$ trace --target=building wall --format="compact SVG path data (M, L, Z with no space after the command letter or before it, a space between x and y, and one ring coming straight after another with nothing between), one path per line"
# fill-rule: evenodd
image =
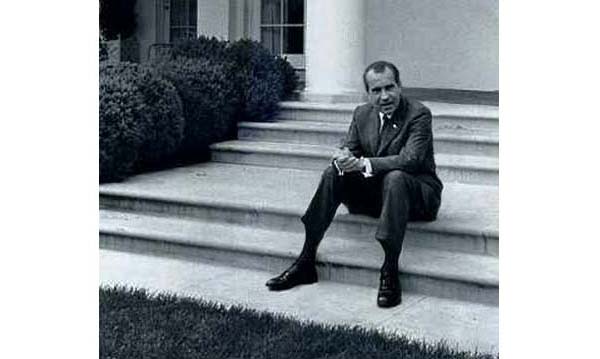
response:
M227 40L229 39L229 12L230 4L229 0L198 0L198 34L210 37L216 37L220 39Z
M137 22L136 35L139 41L140 59L142 62L147 60L149 46L156 42L156 7L154 1L146 1L137 1L135 9L137 17Z
M439 88L493 91L498 90L498 54L498 0L366 0L365 26L366 50L365 59L367 63L380 59L386 59L399 65L404 85L408 87ZM258 39L260 0L198 0L198 33L225 39L247 37ZM140 59L146 61L149 46L156 42L156 1L137 1L138 26L137 35L140 42Z
M399 65L404 86L409 87L439 88L477 90L498 90L499 53L498 46L498 0L454 0L450 1L432 0L368 0L367 6L366 59L367 63L380 59L388 60Z

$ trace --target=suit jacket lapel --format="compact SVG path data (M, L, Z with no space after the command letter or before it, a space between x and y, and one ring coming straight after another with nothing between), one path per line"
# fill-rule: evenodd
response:
M379 127L380 121L378 111L373 107L368 119L367 128L368 133L367 135L369 150L372 155L376 155L378 147L379 137Z

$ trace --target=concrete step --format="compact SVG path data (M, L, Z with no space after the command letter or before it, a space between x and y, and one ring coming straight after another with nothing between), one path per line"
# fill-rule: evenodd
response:
M329 146L253 141L244 141L236 140L218 143L211 145L212 153L212 160L218 162L265 166L315 170L324 170L330 163L335 147ZM444 183L456 182L460 183L494 185L498 185L498 178L499 172L498 159L490 157L442 154L436 154L437 173Z
M140 251L148 253L159 253L218 261L229 266L271 271L274 276L292 263L302 247L303 237L301 233L262 229L230 224L215 223L171 217L106 210L100 210L100 230L101 248ZM498 305L498 259L494 257L406 246L401 256L401 280L406 291L430 296ZM380 267L383 262L383 252L378 243L329 237L321 245L318 258L320 279L377 287Z
M499 114L498 106L453 104L437 102L422 101L432 112L434 129L439 128L456 129L482 129L494 131L498 132ZM360 103L343 103L335 104L294 101L280 102L280 113L277 119L284 120L337 122L348 123L351 121L353 111Z
M100 204L102 208L149 213L252 226L256 228L290 231L303 233L304 229L300 219L310 201L320 179L320 172L292 169L245 166L211 162L164 171L134 176L121 183L100 184ZM498 256L498 188L494 186L455 184L445 184L442 196L442 204L436 222L409 222L405 241L405 245ZM340 207L326 236L349 238L372 242L378 220L365 216L349 214L344 206Z
M326 281L281 292L269 292L264 285L265 281L272 276L273 272L231 267L212 261L189 260L164 256L101 249L99 254L100 284L104 286L125 286L137 288L145 288L152 293L170 293L220 303L226 306L235 305L294 318L298 320L315 322L327 325L343 325L377 330L393 335L402 335L416 339L421 339L430 344L443 340L449 345L463 350L498 353L498 307L468 302L449 300L404 292L402 305L384 310L375 306L376 288Z
M348 124L335 122L301 121L285 121L263 123L255 122L242 122L238 124L238 136L239 140L305 144L335 146L339 146L345 137L348 130ZM498 150L499 146L498 135L492 131L463 129L459 128L454 129L436 128L434 132L434 143L435 153L440 153L466 155L498 157Z

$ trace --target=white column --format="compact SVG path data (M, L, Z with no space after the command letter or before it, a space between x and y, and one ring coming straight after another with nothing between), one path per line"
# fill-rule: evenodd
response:
M366 7L365 0L307 0L306 9L306 46L305 50L306 72L306 88L304 96L308 100L322 98L326 101L338 98L357 98L364 95L364 87L362 81L362 72L365 66L365 27Z

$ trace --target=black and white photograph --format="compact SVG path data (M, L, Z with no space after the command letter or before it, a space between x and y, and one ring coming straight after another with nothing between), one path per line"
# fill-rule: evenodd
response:
M99 140L100 358L166 357L193 358L351 358L410 357L494 358L498 353L499 232L498 227L499 152L498 1L346 0L101 0L100 7Z
M600 64L596 43L600 24L592 1L567 2L476 0L100 0L7 2L0 4L1 59L0 160L2 164L0 249L2 358L99 358L103 359L174 358L238 359L413 358L418 359L595 358L599 316L597 216L598 191L596 110Z

